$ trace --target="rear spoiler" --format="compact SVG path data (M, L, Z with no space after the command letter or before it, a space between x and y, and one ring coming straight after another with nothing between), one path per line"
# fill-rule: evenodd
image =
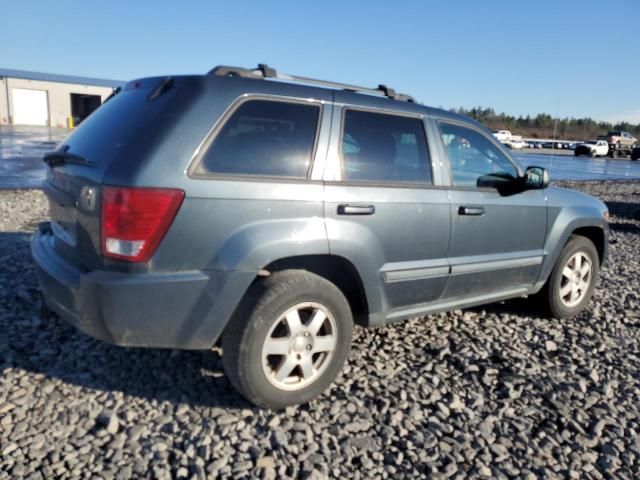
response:
M103 104L110 100L122 90L122 87L119 86L114 89L113 90L111 94L104 100Z

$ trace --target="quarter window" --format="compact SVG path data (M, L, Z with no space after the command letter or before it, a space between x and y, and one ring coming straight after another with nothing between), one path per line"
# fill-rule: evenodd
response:
M249 100L240 105L222 127L204 156L201 166L205 171L211 173L305 178L309 169L315 140L320 110L320 106L269 100Z
M355 110L346 110L344 120L342 142L343 179L349 181L400 182L432 183L428 148L422 121L417 118Z
M451 169L453 185L458 186L473 187L477 186L478 179L486 175L508 176L514 178L518 176L518 171L511 161L490 141L486 137L474 130L453 124L441 123L440 127L443 141L446 149Z

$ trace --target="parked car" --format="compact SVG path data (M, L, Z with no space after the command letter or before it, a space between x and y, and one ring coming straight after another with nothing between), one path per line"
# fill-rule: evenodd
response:
M273 409L308 401L330 387L349 353L353 325L370 326L533 294L557 318L576 316L588 305L607 251L607 207L595 198L571 190L549 187L548 172L539 167L522 168L480 123L450 112L423 106L385 86L371 89L280 74L264 64L255 70L218 66L207 75L144 78L131 82L83 122L59 147L43 157L49 167L44 187L50 203L52 221L41 224L30 245L45 303L83 332L110 343L127 346L208 350L221 341L225 371L232 385L252 403Z
M602 156L607 156L609 149L609 147L606 141L602 140L591 140L577 145L574 151L574 156L579 156L584 155L593 157Z
M616 158L630 156L634 147L636 146L637 140L630 133L618 131L608 132L607 136L599 136L598 139L602 139L606 141L608 145L608 155L612 158Z
M510 149L515 150L521 150L525 147L525 143L523 140L519 139L512 139L504 142L502 143Z
M493 136L499 141L503 143L507 141L512 138L512 133L508 130L495 130L493 131L492 132Z
M606 139L608 144L612 146L617 150L632 148L638 143L638 140L629 133L621 131L612 131L607 133Z
M635 146L632 151L630 157L632 161L635 161L639 159L640 157L640 146Z

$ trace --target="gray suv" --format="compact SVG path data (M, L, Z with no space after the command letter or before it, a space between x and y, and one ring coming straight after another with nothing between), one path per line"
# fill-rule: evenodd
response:
M607 251L607 210L603 202L576 192L548 186L547 171L533 166L524 171L484 127L467 117L421 105L387 87L372 89L281 74L262 64L255 70L218 66L206 75L147 78L130 82L88 118L58 148L43 158L49 166L44 189L50 200L51 221L40 225L31 246L46 304L85 333L116 345L208 350L221 341L225 369L230 382L253 404L273 408L309 401L330 386L348 356L353 325L374 326L431 313L533 295L557 318L575 315L587 306Z

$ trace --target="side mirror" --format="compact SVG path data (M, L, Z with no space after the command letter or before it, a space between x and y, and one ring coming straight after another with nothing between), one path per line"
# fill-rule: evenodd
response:
M549 172L545 169L541 167L533 166L529 166L526 170L524 174L524 185L526 189L543 189L548 187L550 179Z

